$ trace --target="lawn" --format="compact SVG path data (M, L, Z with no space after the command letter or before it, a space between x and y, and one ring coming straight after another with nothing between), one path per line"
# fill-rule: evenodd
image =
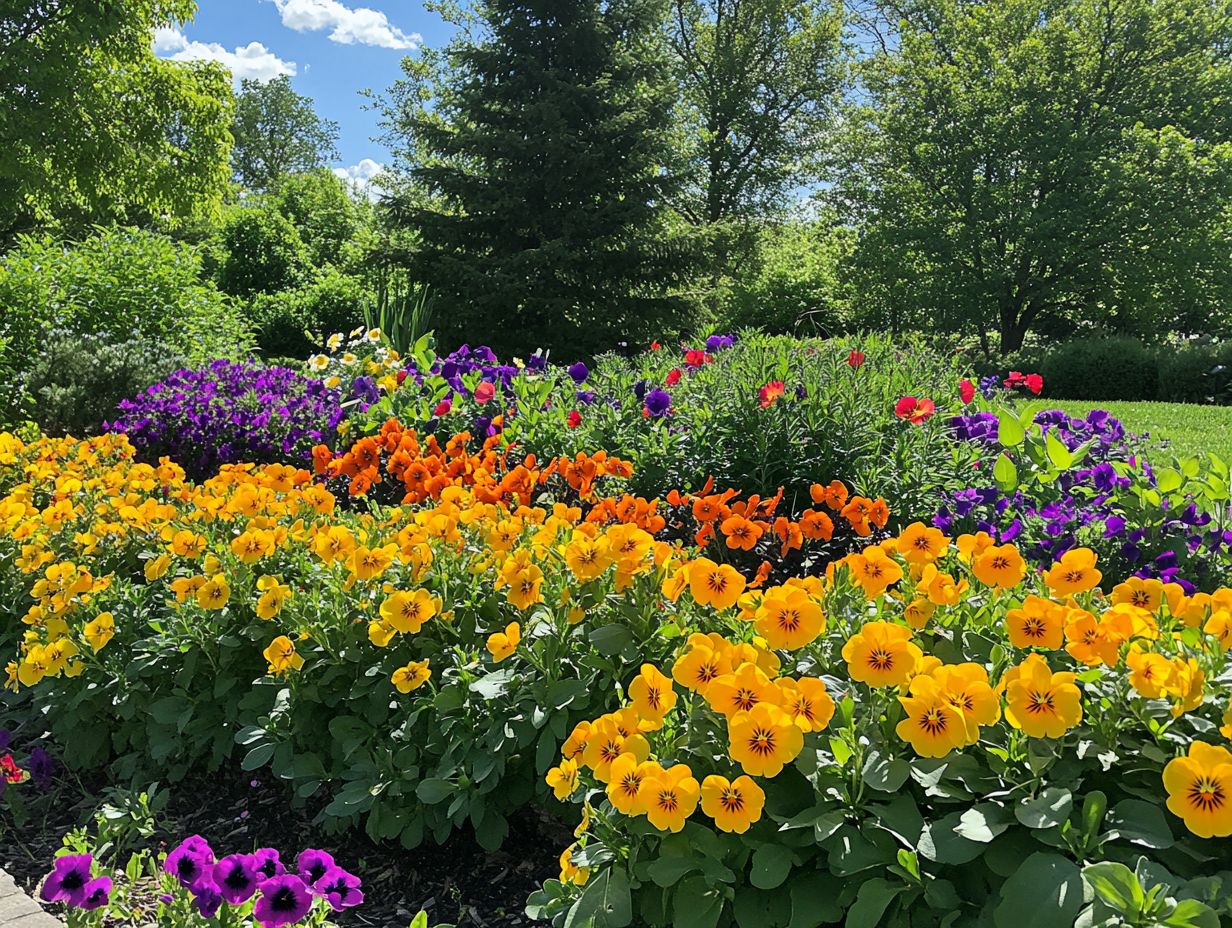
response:
M1198 455L1213 452L1226 460L1232 459L1232 407L1156 402L1103 402L1035 400L1030 405L1031 410L1059 408L1073 416L1083 416L1092 409L1106 409L1123 422L1127 430L1136 434L1146 434L1179 456Z

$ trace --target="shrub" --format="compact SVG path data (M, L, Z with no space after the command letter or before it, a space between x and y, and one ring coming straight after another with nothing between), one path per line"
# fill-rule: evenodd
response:
M227 253L218 269L218 282L221 289L232 296L247 298L259 293L270 293L297 287L307 274L310 266L308 253L293 223L276 210L266 207L250 207L237 210L226 223L222 231L222 243Z
M98 336L53 330L47 337L27 377L27 389L33 400L33 416L43 432L50 435L89 435L101 431L104 421L115 414L121 401L167 376L183 364L184 360L165 344L139 337L113 342Z
M104 425L109 432L125 433L144 460L155 461L165 455L180 463L191 474L203 476L214 473L221 464L240 462L309 461L312 445L331 437L343 414L338 393L287 368L266 368L254 362L230 362L220 359L201 369L183 369L119 405L119 416Z
M0 365L23 374L29 369L52 328L119 343L135 336L165 344L171 351L196 362L248 351L249 334L234 306L215 287L200 280L200 258L196 249L154 233L130 229L104 230L76 244L58 242L50 237L24 237L0 262L0 344L4 357ZM23 376L0 384L0 409L16 410L26 399Z
M1045 354L1041 361L1040 371L1048 386L1048 395L1053 398L1095 400L1153 400L1158 393L1158 367L1154 353L1135 339L1117 336L1104 338L1084 338L1063 343Z
M1225 391L1229 379L1213 372L1221 366L1226 370L1232 369L1232 342L1215 342L1164 346L1159 351L1159 377L1158 400L1170 402L1209 403L1230 403L1232 399Z
M258 347L266 357L286 357L303 358L316 348L325 333L349 330L364 320L364 304L370 294L360 280L331 269L327 269L316 274L309 283L293 289L257 295L253 298L250 313L256 329Z
M826 582L795 582L729 603L694 581L683 585L675 608L692 610L665 659L626 670L620 708L575 727L547 779L559 797L577 804L575 840L561 855L561 875L532 897L527 913L559 925L580 924L594 911L621 913L618 922L653 926L822 924L905 926L975 925L1220 924L1232 913L1229 842L1232 819L1225 796L1232 795L1232 754L1220 743L1230 720L1223 639L1232 620L1232 589L1190 599L1176 586L1140 580L1101 591L1094 553L1081 550L1044 576L1029 575L1016 549L970 535L952 539L917 522L895 538L836 563Z

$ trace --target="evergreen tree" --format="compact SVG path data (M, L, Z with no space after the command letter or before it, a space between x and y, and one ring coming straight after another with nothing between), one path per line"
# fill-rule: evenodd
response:
M673 234L665 205L680 183L670 139L670 121L675 99L663 39L663 0L485 0L478 9L481 34L468 30L430 67L431 60L407 63L411 78L393 93L401 101L390 115L410 157L410 178L433 195L394 212L419 233L420 245L411 257L411 272L430 286L449 311L439 313L438 332L448 337L488 342L505 351L525 353L545 344L566 353L590 353L612 348L617 338L642 339L676 325L686 303L672 292L688 271L691 257L684 238Z

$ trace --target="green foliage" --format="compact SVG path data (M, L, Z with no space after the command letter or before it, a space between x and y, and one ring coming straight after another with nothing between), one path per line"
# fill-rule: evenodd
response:
M100 230L79 243L62 243L51 237L24 237L0 262L0 339L3 343L4 366L19 371L29 370L42 347L42 341L53 328L67 333L92 334L105 341L122 342L135 337L164 344L173 353L194 361L245 354L251 342L247 329L233 305L215 287L200 280L200 258L196 249L154 233L128 229ZM0 407L15 411L22 400L21 378L0 385L5 395Z
M311 99L293 91L289 76L281 75L268 81L244 79L237 97L232 131L235 141L232 153L232 163L237 181L247 189L262 191L274 189L287 174L307 172L322 167L337 156L338 127L335 122L323 119L316 114Z
M425 203L415 194L396 211L401 225L419 232L419 248L409 256L412 278L429 285L444 307L437 326L444 340L463 342L480 332L500 350L523 354L544 343L577 354L595 353L623 337L642 338L678 325L686 304L672 293L690 264L685 242L669 228L663 206L679 184L668 133L675 102L662 37L664 0L576 0L490 0L479 5L485 34L463 29L444 55L426 55L406 62L407 79L393 89L387 117L413 181L435 197Z
M269 201L270 205L293 223L308 251L309 259L314 266L321 267L327 264L341 265L347 257L348 248L360 231L364 217L362 208L351 196L342 180L327 170L321 169L306 173L286 175L281 178Z
M746 266L733 269L733 278L719 297L718 313L725 328L756 327L771 333L803 332L829 335L844 330L855 297L840 270L842 262L852 249L853 237L848 230L822 224L791 223L769 226L762 231L759 247Z
M255 294L287 290L297 286L304 280L309 268L309 254L294 224L279 211L267 207L238 209L224 225L220 238L227 253L218 270L218 282L221 289L232 296L249 297Z
M1147 400L1156 398L1158 389L1158 372L1155 354L1136 340L1128 337L1105 337L1073 340L1062 344L1045 354L1041 361L1040 370L1050 396L1096 400Z
M162 379L181 366L184 360L165 344L138 336L114 340L102 335L69 331L52 331L44 339L27 375L26 389L32 401L31 414L44 434L81 436L98 432L104 421L114 418L119 403Z
M179 63L156 58L150 43L155 27L181 25L196 11L192 0L135 0L118 5L97 0L53 0L35 4L7 4L0 11L0 150L0 242L37 224L57 223L73 229L99 221L138 221L151 217L195 217L216 214L227 182L233 100L228 72L216 63Z
M1097 321L1128 332L1205 331L1224 326L1232 288L1232 268L1226 259L1229 201L1232 197L1232 148L1229 110L1219 104L1232 77L1232 67L1222 50L1232 36L1232 22L1224 10L1203 0L1132 0L1110 6L1097 0L1008 0L996 3L926 0L905 7L883 5L893 33L863 64L864 90L847 113L845 162L830 197L863 227L855 269L867 294L866 325L999 333L1001 352L1016 350L1031 327L1049 320Z
M393 290L383 286L377 292L376 300L364 304L364 324L370 329L379 329L385 341L403 356L409 354L417 343L431 332L434 309L434 301L427 287ZM331 331L341 332L345 330L339 328Z
M303 358L319 347L323 338L337 332L348 332L364 321L365 308L372 296L361 281L328 267L317 274L307 283L295 288L260 294L253 298L250 311L257 331L257 346L266 358Z

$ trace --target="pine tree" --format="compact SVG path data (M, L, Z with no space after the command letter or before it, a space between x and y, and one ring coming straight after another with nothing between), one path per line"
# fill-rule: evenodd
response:
M545 345L565 354L587 354L612 348L617 338L642 339L677 326L686 303L673 291L688 273L691 252L684 238L673 233L665 204L681 182L670 137L674 92L662 38L662 0L486 0L480 10L485 27L482 38L467 35L452 46L433 89L435 106L424 107L420 95L398 121L417 152L410 176L435 196L398 212L419 235L421 244L411 259L411 272L429 284L446 311L437 313L437 331L447 337L487 342L504 351L525 353Z

